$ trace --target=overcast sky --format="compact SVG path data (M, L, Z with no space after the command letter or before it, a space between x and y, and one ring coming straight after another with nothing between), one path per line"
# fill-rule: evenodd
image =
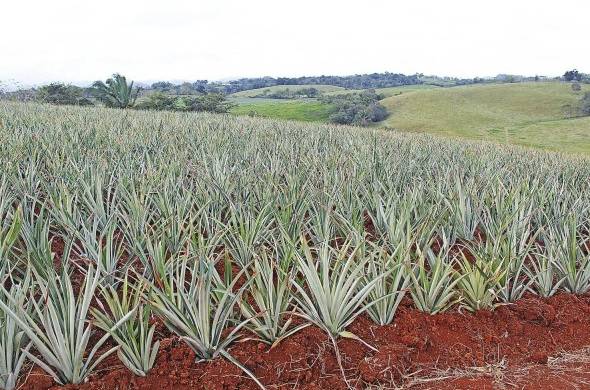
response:
M330 1L320 0L169 0L147 1L108 0L94 1L68 0L0 0L0 80L14 79L29 84L60 80L70 82L104 79L114 72L121 72L135 81L217 79L263 76L340 75L387 71L411 74L416 72L464 77L491 76L499 73L559 75L572 66L590 73L590 45L588 23L590 2L577 0L494 0L397 0Z

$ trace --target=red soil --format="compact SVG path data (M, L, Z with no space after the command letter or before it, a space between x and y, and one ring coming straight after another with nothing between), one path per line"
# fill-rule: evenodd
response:
M355 388L366 388L376 384L386 388L401 387L423 389L490 389L494 388L545 389L590 389L590 350L582 350L590 345L590 297L578 297L567 294L560 294L548 300L529 295L515 304L498 307L494 312L484 311L473 314L456 310L432 316L415 310L409 300L402 303L394 323L388 326L379 326L362 316L349 329L380 351L374 352L357 341L341 339L338 344L349 384ZM346 389L331 343L325 333L315 327L309 327L286 339L269 352L267 345L253 341L233 344L229 352L247 367L269 388L292 389ZM146 378L136 377L122 365L114 355L105 361L84 385L66 387L72 389L257 389L256 385L236 366L221 358L208 362L195 363L195 355L182 341L163 332L163 340L155 367ZM51 379L36 366L24 381L22 389L42 389L57 388Z

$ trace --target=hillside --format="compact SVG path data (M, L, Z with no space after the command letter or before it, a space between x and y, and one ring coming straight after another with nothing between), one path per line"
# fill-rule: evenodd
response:
M295 120L311 122L327 122L331 111L331 106L324 104L313 98L305 98L283 99L267 97L260 97L266 95L270 95L288 90L292 92L308 88L314 88L321 93L337 93L348 91L342 87L327 85L279 85L270 87L247 90L239 92L229 95L229 100L237 105L230 112L239 115L247 115L281 119Z
M239 97L237 98L230 98L231 101L237 104L230 112L237 115L248 115L279 119L296 120L308 122L327 122L331 111L331 106L320 102L314 99L277 99L257 98Z
M472 85L461 87L414 90L384 99L381 103L390 111L390 116L379 124L389 127L406 131L431 133L457 137L495 141L553 150L590 153L590 118L572 118L578 114L579 101L583 93L590 90L590 86L584 85L581 92L572 91L570 84L551 82L533 83Z
M229 100L237 105L230 112L239 115L253 115L270 118L320 122L328 122L333 106L314 98L281 99L266 97L254 97L266 94L270 95L288 89L293 92L305 88L317 88L323 95L332 96L363 92L359 89L348 89L327 85L282 85L273 87L254 89L240 92L229 95ZM384 97L390 97L418 90L432 89L439 87L423 84L375 89L378 94Z

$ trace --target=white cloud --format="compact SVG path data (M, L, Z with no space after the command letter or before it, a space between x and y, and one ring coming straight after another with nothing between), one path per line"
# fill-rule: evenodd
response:
M14 79L31 84L54 80L75 81L102 79L114 72L120 72L135 80L214 79L243 76L284 76L363 73L377 71L436 74L469 77L507 73L556 75L573 66L590 72L590 53L587 42L586 19L590 9L589 2L572 0L552 1L516 0L478 1L457 0L437 1L433 0L395 1L391 0L339 1L306 0L290 1L267 0L145 1L105 0L90 2L75 0L1 0L0 13L0 80Z

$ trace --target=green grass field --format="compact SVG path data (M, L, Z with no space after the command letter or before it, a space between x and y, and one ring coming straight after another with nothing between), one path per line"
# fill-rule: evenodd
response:
M230 112L237 115L248 115L253 114L257 116L270 118L296 120L310 122L326 122L331 112L332 106L325 104L313 99L303 99L293 100L281 99L249 98L241 97L229 99L237 104Z
M390 116L378 125L406 131L431 133L449 136L494 141L560 151L590 153L590 118L574 118L578 113L580 98L585 91L590 91L590 87L584 85L582 92L574 92L569 84L554 82L474 85L461 87L414 90L384 99L381 103L390 111Z
M260 94L265 90L275 91L290 88L294 89L298 88L313 87L319 89L324 95L337 95L358 92L363 90L348 90L341 87L322 85L285 85L239 92L229 96L230 100L238 105L230 111L234 114L241 115L247 115L255 112L257 116L281 119L298 120L312 122L327 122L332 109L332 107L321 103L315 99L284 99L258 98L252 97ZM419 90L439 88L431 85L413 85L406 86L376 89L377 92L387 97L399 95Z
M280 85L276 86L262 88L243 91L232 94L231 97L254 97L263 94L265 90L271 93L284 90L288 88L293 91L300 90L306 88L314 88L323 93L336 93L340 91L346 91L346 89L342 87L329 85Z

